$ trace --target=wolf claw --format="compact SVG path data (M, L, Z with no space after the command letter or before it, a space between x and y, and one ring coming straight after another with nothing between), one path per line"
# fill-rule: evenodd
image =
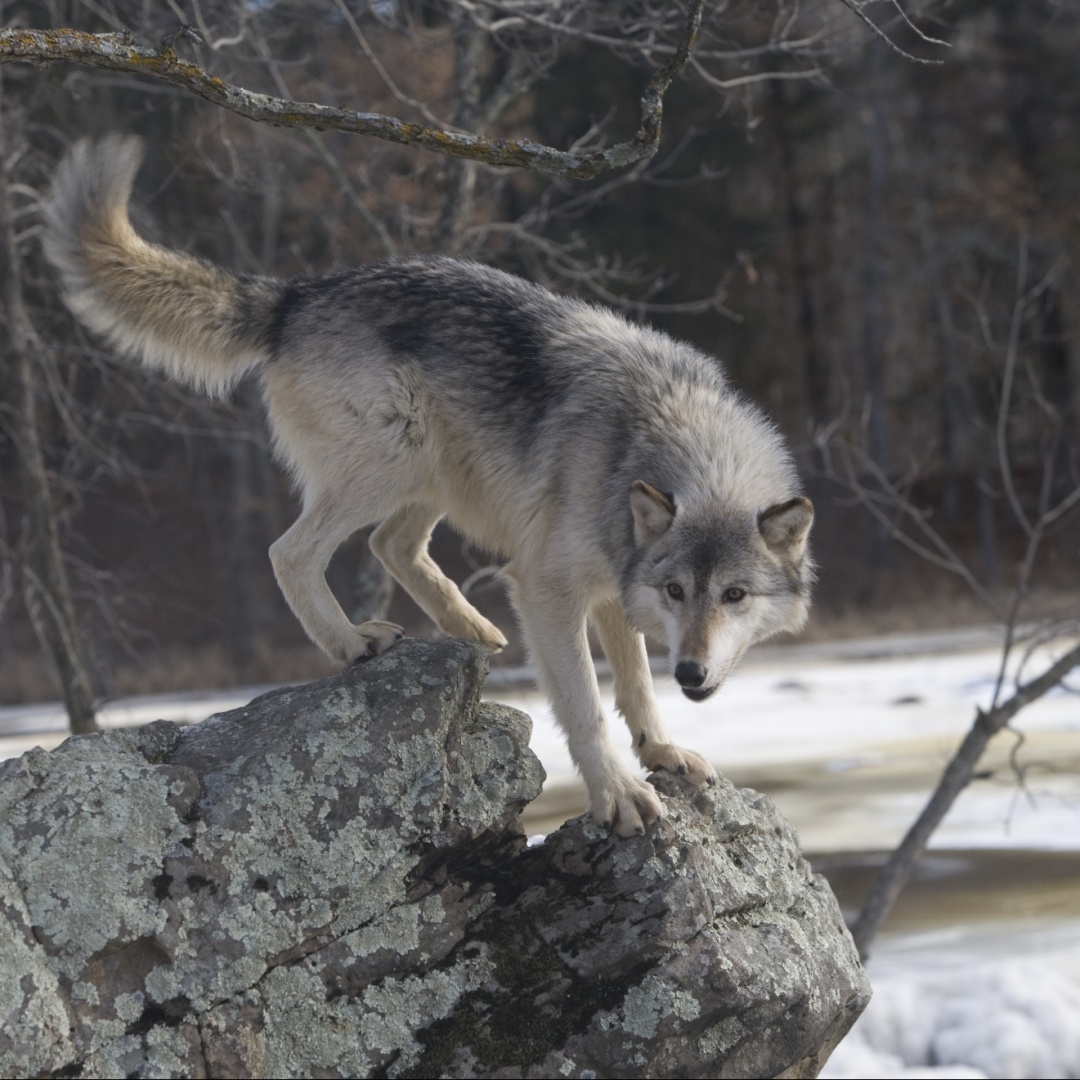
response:
M404 629L396 624L379 620L373 620L362 623L355 628L361 643L361 647L354 657L347 662L351 664L362 663L381 654L405 636Z
M717 779L715 771L704 758L692 751L686 750L671 743L652 743L640 748L638 756L643 766L650 770L662 769L685 777L694 784L714 785Z
M593 800L592 816L599 825L621 837L643 835L648 825L663 816L663 807L655 790L646 782L628 775L623 782L615 785L601 796Z

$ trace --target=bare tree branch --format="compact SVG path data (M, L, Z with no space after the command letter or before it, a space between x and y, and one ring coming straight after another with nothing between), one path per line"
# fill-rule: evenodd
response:
M1026 282L1028 262L1028 240L1026 234L1021 237L1015 302L1011 320L1002 381L1001 399L996 433L1000 472L1008 500L1017 521L1030 538L1034 530L1016 490L1014 472L1009 456L1008 424L1026 296Z
M889 537L928 562L961 578L995 618L1006 620L1006 612L990 590L979 581L977 576L944 537L931 523L927 514L919 510L863 448L856 444L838 444L834 430L830 427L820 433L814 441L824 464L824 475L850 490L858 501L874 518ZM842 452L843 474L833 465L832 455L833 445L839 445ZM927 542L921 541L902 528L906 519L912 521ZM872 480L876 487L866 485L860 475L860 470Z
M1079 642L1036 678L1023 685L1006 701L985 712L979 710L975 721L944 772L932 796L900 844L894 851L873 885L852 931L855 943L864 959L868 954L869 947L910 876L929 839L959 794L972 780L975 768L991 738L1003 729L1023 709L1057 686L1080 662Z
M313 129L304 129L305 137L314 152L332 174L340 190L354 210L375 235L386 255L391 256L398 254L398 247L389 230L379 217L366 206L339 159L332 153L326 142L318 137ZM255 34L253 46L264 62L279 92L283 97L289 93L279 66L271 55L269 47L262 34Z
M940 65L944 61L917 57L901 48L862 10L866 6L867 0L841 0L861 21L895 53L912 62L931 65ZM930 43L942 45L948 44L928 36L913 25L898 3L894 5L903 21L917 33L920 38Z
M169 38L153 49L136 46L128 33L91 34L71 29L11 29L0 31L0 64L21 60L42 64L67 62L151 78L173 85L256 122L283 127L337 131L365 135L450 156L499 166L523 168L574 179L589 179L654 156L660 142L663 98L672 81L688 61L697 38L705 0L689 0L683 34L671 59L654 73L641 99L640 127L631 139L606 148L583 153L564 151L527 140L503 140L427 127L376 113L364 113L266 95L232 85L178 56Z
M430 125L441 125L442 121L422 102L408 96L399 88L370 45L357 22L343 0L334 0L335 5L352 32L354 38L366 58L378 75L383 84L396 100L420 113Z

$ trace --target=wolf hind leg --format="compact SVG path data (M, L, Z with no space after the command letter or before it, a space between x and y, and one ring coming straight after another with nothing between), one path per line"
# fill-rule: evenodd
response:
M432 531L443 515L432 508L414 504L400 508L383 521L370 537L371 549L392 575L442 631L451 636L476 640L494 653L507 646L507 638L471 605L457 587L442 571L430 556L428 546Z
M325 580L325 571L331 557L343 541L366 522L343 510L339 503L317 499L305 507L300 519L270 547L270 557L281 591L309 637L333 660L346 664L380 654L404 636L402 628L392 623L375 620L355 625L345 615Z
M566 735L571 757L583 776L589 793L591 814L598 823L623 837L641 833L648 824L662 816L662 806L654 788L631 772L612 745L588 644L583 598L571 592L552 589L547 583L515 579L512 594L534 660L538 666L541 684L552 704L555 716Z
M613 671L616 707L626 721L632 736L634 752L643 766L648 770L662 769L680 774L697 784L716 784L716 772L702 756L674 744L662 720L656 699L643 636L629 625L619 600L605 600L594 606L591 615Z

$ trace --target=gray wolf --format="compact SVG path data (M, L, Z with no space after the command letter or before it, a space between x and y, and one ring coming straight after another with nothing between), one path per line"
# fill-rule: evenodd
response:
M507 639L468 602L428 555L430 532L443 517L478 545L507 559L504 575L541 680L589 791L592 815L620 835L639 833L662 812L655 790L626 766L611 743L586 634L591 620L613 670L616 704L630 729L634 753L645 768L674 770L697 784L715 783L715 772L700 755L672 744L656 703L643 634L667 645L673 676L689 699L702 702L718 688L750 645L806 621L813 570L806 543L814 512L799 488L790 454L772 424L731 387L717 360L608 311L472 262L417 256L396 258L319 278L286 280L239 275L143 241L129 223L127 204L143 151L137 140L115 137L77 144L58 170L46 214L45 251L59 274L67 304L86 325L147 365L214 395L224 395L249 371L261 381L273 447L303 495L300 518L269 550L279 587L309 636L329 656L344 665L389 649L403 632L389 622L350 623L327 585L323 572L336 548L357 529L376 524L371 549L441 630L499 650Z

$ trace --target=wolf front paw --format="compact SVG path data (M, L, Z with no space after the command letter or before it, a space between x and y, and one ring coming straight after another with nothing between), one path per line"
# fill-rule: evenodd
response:
M378 620L371 620L363 623L355 627L355 638L349 647L345 663L359 663L379 655L406 636L403 628L396 624Z
M486 619L478 615L471 631L467 636L471 637L483 644L490 652L495 653L501 651L509 642L496 626Z
M646 782L635 777L628 775L611 784L603 791L592 798L591 815L602 827L613 830L618 836L627 837L644 833L646 827L663 815L662 805L655 789Z
M473 608L468 611L453 612L440 623L440 628L450 636L474 640L485 646L490 652L495 653L506 647L508 641L498 628Z
M700 755L670 743L656 743L643 745L638 750L638 757L644 767L649 770L662 769L685 777L691 782L698 785L714 785L717 781L717 774L710 764Z

